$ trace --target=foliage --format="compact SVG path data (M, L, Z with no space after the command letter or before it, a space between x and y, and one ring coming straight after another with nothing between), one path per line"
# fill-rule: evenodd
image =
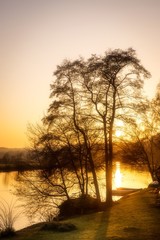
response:
M78 198L74 199L70 199L63 202L59 207L59 213L58 218L62 218L69 217L76 215L80 215L95 212L104 210L103 209L103 204L96 199L88 195L86 196L81 196Z

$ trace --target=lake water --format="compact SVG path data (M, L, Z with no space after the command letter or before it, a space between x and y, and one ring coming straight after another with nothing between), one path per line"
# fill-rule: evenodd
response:
M139 167L139 168L125 164L121 164L118 162L116 162L113 168L113 189L116 189L117 187L136 188L146 188L148 185L152 180L150 174L145 168Z
M25 227L30 224L26 216L22 213L23 211L23 209L18 206L22 203L19 202L17 197L13 194L14 190L14 185L17 174L17 172L13 172L5 173L1 172L0 175L0 208L2 205L2 208L8 210L8 206L10 206L12 208L14 216L20 213L21 213L15 222L14 227L17 230L21 229Z
M118 187L140 188L146 188L151 181L151 179L150 175L147 171L126 165L117 163L115 163L113 170L113 189L115 189ZM15 207L21 203L18 201L17 197L13 195L15 179L17 174L17 172L12 172L8 173L0 173L0 202L1 206L2 204L6 206L7 209L7 204L11 206L12 205L13 206L14 204L13 210L13 214L16 214L18 210L18 212L22 212L24 210L20 208ZM31 224L23 212L17 219L17 220L14 225L14 226L16 230L21 229ZM100 180L102 184L102 188L101 190L103 196L104 188L103 190L105 176L103 172L101 170L100 175Z

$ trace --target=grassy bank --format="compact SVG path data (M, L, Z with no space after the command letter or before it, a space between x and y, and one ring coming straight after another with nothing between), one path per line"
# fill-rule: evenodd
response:
M122 199L110 209L108 211L85 215L67 220L65 222L69 222L76 225L77 229L71 232L60 232L44 231L40 230L43 223L37 224L22 230L18 231L16 236L9 239L30 240L36 240L34 239L43 240L84 240L82 239L89 240L118 240L122 239L133 240L140 240L145 239L149 240L154 239L159 239L160 233L159 223L160 221L160 208L157 208L155 204L156 195L148 190L142 190L142 191L132 194Z

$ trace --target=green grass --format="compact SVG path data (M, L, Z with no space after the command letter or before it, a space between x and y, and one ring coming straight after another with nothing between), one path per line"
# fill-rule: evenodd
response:
M145 191L141 191L141 192L133 194L121 200L110 209L108 211L85 215L67 220L64 222L69 222L76 225L77 229L71 232L67 232L59 233L61 232L41 231L40 229L41 223L22 230L17 232L17 236L12 238L7 238L14 240L36 240L34 239L43 240L120 240L124 239L131 240L139 240L146 239L148 240L159 239L160 233L159 223L160 221L160 208L155 208L155 195L153 192Z

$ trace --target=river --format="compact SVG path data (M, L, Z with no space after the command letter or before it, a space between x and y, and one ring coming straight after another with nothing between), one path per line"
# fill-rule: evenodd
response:
M136 188L146 188L151 181L151 179L150 175L146 170L138 169L134 167L116 162L113 168L113 189L116 189L117 187ZM14 228L17 230L21 229L31 224L23 212L23 209L19 207L19 208L15 207L20 205L20 202L19 202L17 197L13 194L14 190L14 185L17 173L18 172L11 172L9 173L0 173L0 206L4 205L7 210L7 203L9 206L13 206L13 214L17 214L17 212L21 212L14 225ZM100 181L101 181L103 186L104 186L104 182L105 176L103 172L101 170L100 175ZM103 194L104 190L102 186L101 192L103 196Z

